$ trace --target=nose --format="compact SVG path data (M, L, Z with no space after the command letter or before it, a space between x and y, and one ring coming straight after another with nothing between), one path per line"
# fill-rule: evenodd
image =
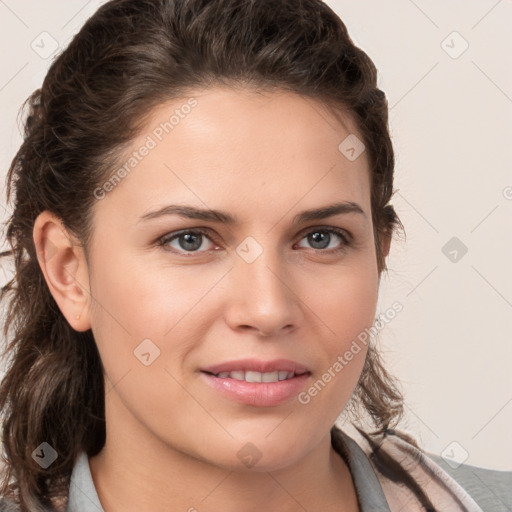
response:
M286 269L279 256L269 250L265 250L253 263L248 263L241 258L236 261L233 269L229 275L229 297L226 307L226 321L233 330L240 331L252 331L262 337L278 336L295 330L299 324L301 319L300 299L294 290L295 286L289 269Z

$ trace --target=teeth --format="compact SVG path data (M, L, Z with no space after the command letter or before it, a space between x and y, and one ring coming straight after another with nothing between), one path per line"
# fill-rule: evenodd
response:
M261 382L276 382L279 380L278 377L279 372L277 371L273 371L275 372L269 372L261 374Z
M248 382L261 382L263 374L259 372L251 371L246 371L245 374L245 381Z
M276 371L263 373L254 371L233 371L231 372L222 372L217 375L218 378L230 378L243 381L250 382L276 382L292 378L295 375L294 372L280 371Z

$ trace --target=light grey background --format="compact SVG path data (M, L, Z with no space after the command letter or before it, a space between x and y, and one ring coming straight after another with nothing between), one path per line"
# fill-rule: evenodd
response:
M512 131L511 2L506 0L443 1L395 0L385 2L331 0L327 2L344 20L354 41L368 53L379 69L380 85L389 98L391 131L397 158L394 205L406 228L407 241L395 240L388 263L389 271L382 284L378 313L387 310L394 301L402 302L404 309L379 335L388 367L400 380L407 400L406 415L402 428L412 433L428 451L470 464L497 469L512 469L511 449L512 401L511 370L512 247L511 224L512 197L511 154ZM0 220L7 220L4 185L5 172L21 141L17 120L18 107L40 83L51 60L46 54L59 44L62 48L103 1L67 0L0 0L0 102L1 114L0 133L2 194ZM0 269L1 285L12 275L10 267ZM468 248L463 256L461 244Z

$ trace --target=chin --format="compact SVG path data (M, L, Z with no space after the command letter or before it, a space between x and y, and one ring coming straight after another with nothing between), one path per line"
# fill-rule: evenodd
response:
M286 440L281 436L276 436L273 440L263 438L260 440L248 441L231 440L229 448L223 449L216 461L209 457L210 462L222 467L227 470L239 472L261 472L278 471L291 466L296 463L307 454L305 443L298 439L288 438Z

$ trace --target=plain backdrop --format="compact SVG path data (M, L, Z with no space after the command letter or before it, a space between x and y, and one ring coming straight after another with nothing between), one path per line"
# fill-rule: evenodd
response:
M413 434L428 451L465 463L496 469L512 470L512 384L511 312L512 304L512 181L511 170L512 100L511 36L512 6L510 1L483 0L463 1L424 0L358 1L329 0L328 4L340 15L357 45L367 52L379 69L379 84L389 98L391 131L396 155L395 195L392 202L406 228L407 239L395 238L388 262L389 271L381 285L378 313L386 310L397 300L404 308L380 333L380 343L388 369L399 378L406 398L406 415L401 427ZM0 149L0 175L2 186L0 221L7 221L4 176L21 140L17 117L20 105L33 90L40 86L52 58L46 54L55 48L63 47L102 2L97 0L0 0ZM1 285L11 276L12 269L6 264L0 271ZM2 237L2 249L8 248Z

